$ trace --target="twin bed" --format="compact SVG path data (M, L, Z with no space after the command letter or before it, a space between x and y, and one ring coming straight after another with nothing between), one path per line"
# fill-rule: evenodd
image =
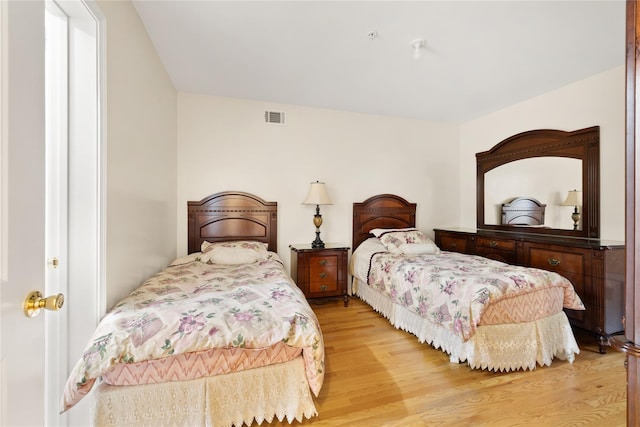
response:
M114 307L99 324L85 351L70 375L64 392L63 410L69 409L94 387L93 424L102 426L119 425L203 425L226 426L285 419L290 422L317 415L312 395L319 393L324 377L324 346L318 322L303 294L291 279L277 255L277 203L265 201L248 193L224 192L188 204L188 256L174 261L169 267L153 276Z
M509 265L482 257L441 251L426 236L414 229L416 205L394 195L382 194L353 205L353 234L351 268L353 279L352 292L389 320L392 325L416 335L420 342L425 342L448 353L452 362L467 362L470 367L499 371L524 370L551 364L554 357L573 361L579 350L563 308L583 310L584 306L568 280L556 273L535 269Z
M244 192L223 192L188 204L188 255L173 262L117 304L99 324L86 349L70 375L64 393L63 410L68 410L94 387L94 425L206 425L225 426L309 418L317 415L312 395L318 396L324 377L324 345L318 321L301 291L294 284L277 255L277 204ZM393 325L448 353L453 362L466 362L473 368L496 370L534 369L536 365L549 365L554 357L571 360L579 351L562 307L583 308L569 281L554 273L507 265L479 257L442 252L415 228L415 205L395 195L382 194L353 205L353 254L351 262L353 292L387 318ZM435 280L431 288L422 285Z

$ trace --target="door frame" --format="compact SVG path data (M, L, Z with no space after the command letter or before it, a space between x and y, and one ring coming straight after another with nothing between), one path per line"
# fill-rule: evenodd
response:
M67 293L66 312L62 319L68 323L61 325L66 341L59 349L47 333L47 347L57 350L58 360L52 360L50 365L62 367L58 373L51 371L52 383L46 398L49 405L44 417L48 425L85 425L90 418L90 402L81 402L71 411L59 415L60 395L67 377L80 357L97 324L106 312L106 97L106 29L105 18L94 0L52 0L68 17L69 39L69 87L68 208Z
M640 95L638 88L640 81L640 11L635 0L627 0L626 7L626 156L625 228L626 248L625 289L625 333L624 340L614 337L609 340L613 347L626 353L625 365L627 369L627 425L632 426L640 425L640 363L640 311L636 305L640 296L640 246L640 210L637 205L640 200L640 147L638 139L640 135L640 112L637 108L637 100Z

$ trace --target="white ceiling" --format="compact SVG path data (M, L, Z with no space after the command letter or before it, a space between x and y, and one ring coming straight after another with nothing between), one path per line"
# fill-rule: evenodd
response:
M464 122L623 64L625 57L625 2L621 0L589 1L324 1L218 1L138 0L133 2L177 90L187 92L457 123ZM419 59L414 59L411 41L423 37L427 44ZM378 37L368 36L374 30Z

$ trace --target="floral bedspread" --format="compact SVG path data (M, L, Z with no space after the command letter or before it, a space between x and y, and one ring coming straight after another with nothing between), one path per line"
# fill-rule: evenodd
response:
M511 265L482 257L443 251L437 255L404 256L387 253L376 253L371 256L368 278L368 284L391 298L393 302L399 304L425 318L448 329L466 341L474 334L483 312L489 304L504 298L549 287L564 287L564 307L577 310L584 310L584 306L572 285L567 279L556 273L543 270Z
M145 283L116 305L101 321L84 352L68 378L62 404L65 412L90 391L96 379L116 364L137 362L218 347L264 348L279 342L301 348L306 368L306 375L312 392L317 396L324 380L324 344L317 319L302 293L290 279L277 256L250 264L224 266L207 264L197 261L171 266L148 279Z

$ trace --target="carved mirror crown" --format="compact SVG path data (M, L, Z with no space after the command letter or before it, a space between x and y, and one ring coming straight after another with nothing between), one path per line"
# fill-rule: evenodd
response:
M571 132L556 130L534 130L518 134L504 140L488 151L477 153L477 229L494 229L541 234L549 234L578 237L599 238L600 220L600 196L599 127L595 126ZM549 227L529 228L516 228L512 226L500 224L488 224L485 220L485 177L486 173L502 165L520 160L547 157L554 157L578 159L582 162L582 175L581 179L583 196L581 214L581 227L576 230ZM538 174L553 174L554 170L550 168L541 168ZM515 193L513 197L521 195ZM558 190L571 190L570 188Z

